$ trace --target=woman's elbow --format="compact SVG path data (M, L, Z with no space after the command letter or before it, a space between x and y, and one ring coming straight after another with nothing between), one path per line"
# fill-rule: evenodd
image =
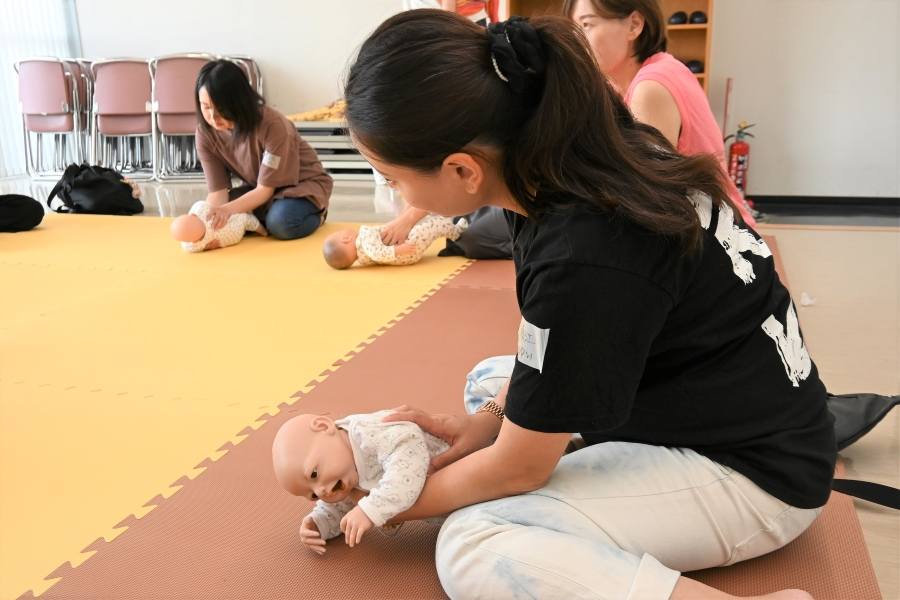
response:
M518 495L537 490L545 486L549 480L552 473L552 469L546 472L529 469L510 478L507 483L507 496Z

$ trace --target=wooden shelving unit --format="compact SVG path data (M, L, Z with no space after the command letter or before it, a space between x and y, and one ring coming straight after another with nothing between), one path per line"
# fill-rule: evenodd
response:
M712 32L713 8L714 0L662 0L664 18L667 23L672 14L683 10L688 16L697 10L707 14L707 23L699 24L667 25L668 39L668 52L683 62L698 60L704 65L704 71L695 75L705 91L708 95L708 78ZM506 18L510 15L519 15L527 17L540 14L561 14L563 2L559 0L505 0L505 4L501 3L499 12L501 18Z
M714 0L663 0L663 14L666 22L674 12L683 11L689 16L696 11L704 12L707 16L707 24L669 25L667 29L668 35L668 52L683 62L694 60L700 61L704 68L703 72L696 75L705 92L708 94L708 76L710 65L710 53L712 33L713 5Z

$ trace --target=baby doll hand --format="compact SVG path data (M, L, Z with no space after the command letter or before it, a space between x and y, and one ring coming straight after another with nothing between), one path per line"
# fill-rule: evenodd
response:
M321 555L326 552L326 541L322 539L317 526L311 515L303 519L301 527L299 531L302 543L311 550Z
M261 225L255 230L259 235L263 236L267 236L269 235L267 231L263 225Z
M345 535L345 541L352 547L359 543L365 531L373 527L373 523L361 508L357 506L344 516L341 521L340 526Z
M210 242L204 247L204 251L216 249L220 247L221 245L220 240L216 239L215 239Z
M415 254L417 249L415 244L411 243L405 243L395 246L395 255L411 255Z

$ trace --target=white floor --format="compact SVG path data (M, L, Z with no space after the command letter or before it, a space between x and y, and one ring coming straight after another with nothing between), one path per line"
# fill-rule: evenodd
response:
M405 205L397 192L386 186L376 186L373 181L336 181L329 209L328 220L332 222L387 222L394 218ZM140 216L174 217L187 213L194 202L205 199L207 192L205 182L200 180L192 183L176 183L140 182L144 211ZM0 179L0 194L19 194L29 196L40 201L46 206L46 200L56 182L33 181L27 177ZM60 206L60 201L54 200L53 207Z

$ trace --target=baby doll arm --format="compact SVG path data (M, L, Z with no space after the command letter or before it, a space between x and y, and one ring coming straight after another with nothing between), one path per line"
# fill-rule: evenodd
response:
M376 488L372 489L367 497L360 500L359 505L375 526L382 526L392 517L406 510L414 504L424 486L430 457L424 438L419 428L408 424L403 424L384 453L379 450L379 456L384 472Z
M332 504L326 503L319 499L311 514L311 515L321 535L322 539L327 540L341 535L340 523L343 517L354 508L355 504L351 499L348 498L340 502Z

